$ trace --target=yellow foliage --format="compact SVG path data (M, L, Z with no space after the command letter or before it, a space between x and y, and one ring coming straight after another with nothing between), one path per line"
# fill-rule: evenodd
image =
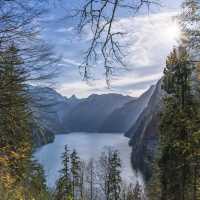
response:
M200 64L199 62L196 66L197 76L197 78L200 82Z
M12 188L15 184L17 180L17 179L20 175L16 173L16 175L14 170L14 168L19 169L21 164L28 159L28 157L30 150L30 145L26 144L24 144L19 147L21 148L15 149L9 146L4 147L0 148L0 180L3 185L6 189Z

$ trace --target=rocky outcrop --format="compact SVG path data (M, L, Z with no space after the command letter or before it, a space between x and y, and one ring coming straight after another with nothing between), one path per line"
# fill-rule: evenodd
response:
M138 98L136 98L133 100L125 104L120 108L113 111L104 122L99 131L102 132L123 132L123 133L127 131L131 128L138 118L141 113L147 105L151 96L153 91L154 91L154 86L151 86L149 89Z
M126 135L130 137L130 144L132 147L132 163L134 168L137 169L141 170L147 180L150 177L152 168L152 164L155 154L158 142L159 121L161 109L162 109L162 98L164 94L164 93L161 88L161 85L162 81L160 80L157 84L151 97L147 106L141 114L131 129L127 131Z

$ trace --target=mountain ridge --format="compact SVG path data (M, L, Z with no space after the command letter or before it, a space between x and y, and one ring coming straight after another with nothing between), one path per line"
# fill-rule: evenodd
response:
M159 123L160 114L162 110L163 105L163 101L162 100L164 95L165 95L163 90L162 89L161 84L162 86L162 79L158 81L158 82L146 108L143 111L135 123L135 124L124 134L130 138L130 142L129 142L132 148L132 152L131 157L132 164L135 169L139 169L144 175L147 180L148 180L152 173L152 166L154 158L155 158L156 152L158 145Z
M108 118L104 121L103 125L100 130L100 132L118 132L126 132L135 122L143 110L146 106L151 96L154 89L154 86L151 86L150 88L139 97L125 104L120 108L117 109L112 112Z

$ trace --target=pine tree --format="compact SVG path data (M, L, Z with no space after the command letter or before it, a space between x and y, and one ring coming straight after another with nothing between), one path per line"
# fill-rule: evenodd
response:
M112 193L111 195L111 199L115 200L119 200L120 199L121 187L122 180L121 177L121 161L119 156L119 152L115 150L116 151L110 152L112 153L110 162L112 163L110 163L111 169L111 179L110 183L111 193Z
M0 81L2 88L0 92L1 93L0 100L1 107L0 108L0 119L1 117L0 126L1 137L0 139L1 157L0 161L1 165L1 176L3 184L7 187L17 184L24 180L27 168L31 157L32 151L31 141L30 134L31 136L30 130L28 125L29 115L27 105L27 98L25 89L26 71L22 66L22 62L18 55L18 51L13 45L5 52L1 53L1 67Z
M159 165L161 172L161 195L162 199L185 199L185 192L186 188L185 184L188 177L184 177L188 174L188 164L185 159L185 155L182 148L185 146L185 142L187 142L188 138L185 125L186 124L181 121L185 120L184 112L182 112L186 104L185 104L187 89L189 87L188 82L189 75L188 70L184 70L184 66L187 66L186 62L185 55L178 55L182 52L178 52L175 49L168 58L164 72L163 88L170 96L165 99L165 109L161 121L160 135L161 149L161 157L159 161Z
M80 187L80 174L81 168L80 166L81 162L79 157L76 151L77 150L73 150L73 151L70 156L71 162L71 168L72 184L72 198L73 200L77 199L78 194Z
M163 89L167 92L168 96L164 100L164 106L165 108L161 119L160 138L161 156L159 161L160 173L160 183L157 184L161 186L161 199L180 199L195 200L200 198L199 188L200 182L199 162L200 141L199 122L200 118L199 103L199 67L200 33L199 29L200 27L200 2L196 0L185 0L183 4L183 11L180 17L180 22L183 35L181 39L181 45L185 48L179 48L179 50L174 50L167 59L166 67L164 71Z
M194 144L193 139L196 138L195 134L200 128L198 123L199 119L199 112L194 99L191 87L191 75L194 67L188 61L188 55L185 48L179 48L178 50L174 50L167 59L166 66L164 71L163 88L168 95L164 100L164 109L161 120L160 129L160 147L161 155L158 164L160 172L161 198L163 200L183 200L198 199L193 197L192 187L194 183L193 178L193 171L192 162L194 155ZM200 146L199 140L196 141Z
M22 199L22 200L35 198L39 199L41 198L48 199L48 192L45 185L43 177L43 172L40 166L36 162L32 160L32 149L33 151L32 143L30 122L31 118L31 114L28 107L29 97L27 94L26 84L28 73L23 64L23 60L19 57L19 51L13 43L6 51L0 53L0 103L0 131L1 135L0 140L0 183L8 196L6 198L15 200Z
M56 200L68 200L72 198L72 182L71 177L70 164L71 166L70 158L70 154L67 144L65 147L65 150L62 156L62 160L63 168L60 172L60 176L61 175L58 181L56 186L55 197Z
M106 199L107 200L116 200L120 199L121 191L121 186L122 182L121 175L121 162L118 151L113 150L109 148L107 151L108 152L103 152L100 158L99 163L100 170L99 177L103 190L104 195Z
M200 2L195 0L185 0L183 4L183 12L180 18L180 23L182 31L181 46L178 50L174 49L172 53L168 56L164 72L163 87L167 94L167 96L164 100L164 109L161 120L160 129L160 149L161 155L158 164L158 176L153 179L157 181L156 185L161 186L161 199L164 200L172 199L177 200L195 200L200 198L199 193L199 185L200 181L199 164L200 137L199 126L200 115L199 110L199 94L198 83L197 85L199 75L198 68L200 44L200 34L199 30L200 26Z

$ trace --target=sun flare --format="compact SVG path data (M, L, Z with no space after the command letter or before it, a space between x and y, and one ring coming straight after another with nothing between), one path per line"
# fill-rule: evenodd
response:
M174 20L171 24L170 22L166 28L165 33L166 37L167 37L172 40L179 40L181 36L181 30L179 24L175 21Z

